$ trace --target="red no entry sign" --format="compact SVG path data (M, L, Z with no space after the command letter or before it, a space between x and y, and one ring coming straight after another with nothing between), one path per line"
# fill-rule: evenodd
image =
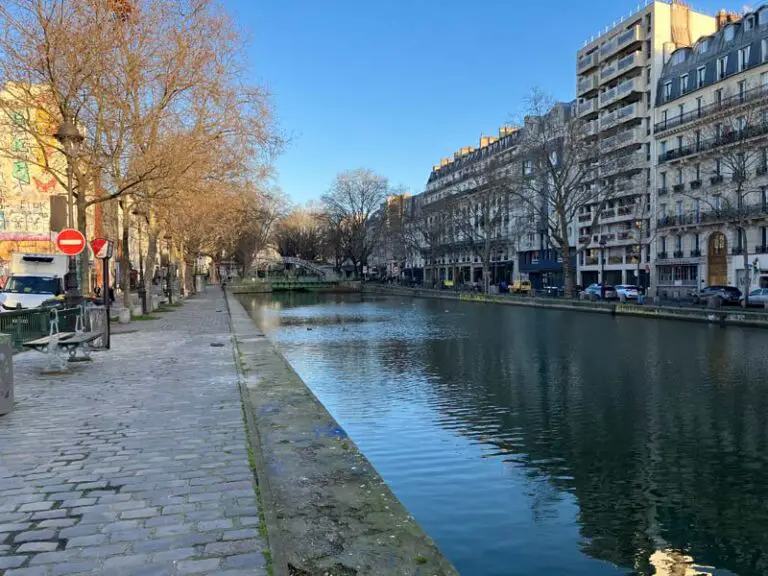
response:
M73 229L63 229L58 235L56 242L58 249L64 254L70 256L75 256L81 253L85 248L86 244L86 240L83 234L77 230Z

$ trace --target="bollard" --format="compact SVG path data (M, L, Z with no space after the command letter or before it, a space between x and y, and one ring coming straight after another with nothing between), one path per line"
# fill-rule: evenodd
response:
M139 306L134 306L131 310L131 316L134 317L142 316L143 314L142 305L137 305Z
M10 413L14 407L14 390L12 349L11 346L11 339L10 335L0 334L0 416Z
M122 309L119 313L118 322L121 324L126 324L130 323L131 318L131 314L130 310L126 309Z
M713 296L708 299L707 306L712 309L717 309L721 307L722 303L722 301L720 297L716 296Z

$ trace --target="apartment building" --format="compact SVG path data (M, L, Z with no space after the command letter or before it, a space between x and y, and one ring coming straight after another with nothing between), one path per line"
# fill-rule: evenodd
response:
M768 121L768 4L754 11L738 16L719 13L717 33L701 37L692 47L681 47L672 53L658 80L654 133L657 151L654 239L656 248L655 283L660 291L670 294L681 293L698 286L727 284L744 287L746 254L748 267L753 273L752 287L766 283L759 272L768 270Z
M578 280L582 286L599 281L648 285L651 266L651 215L655 149L653 134L653 111L658 83L666 58L675 48L691 46L699 37L715 33L716 18L695 11L680 2L652 1L586 44L577 54L577 115L585 124L584 137L597 144L588 185L601 194L603 201L582 207L578 216L580 251L578 262ZM599 215L595 214L601 203L602 209Z

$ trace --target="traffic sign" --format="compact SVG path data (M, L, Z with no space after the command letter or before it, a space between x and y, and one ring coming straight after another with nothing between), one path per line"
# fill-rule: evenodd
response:
M64 254L70 256L75 256L81 253L85 249L86 243L85 236L77 230L73 229L63 229L58 235L56 242L58 249Z
M111 240L104 238L98 238L91 241L91 247L96 258L102 259L111 258L113 251L113 244Z

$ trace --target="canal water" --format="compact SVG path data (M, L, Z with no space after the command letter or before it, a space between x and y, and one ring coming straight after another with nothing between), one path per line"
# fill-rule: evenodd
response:
M748 576L768 575L768 331L451 301L295 294L242 301L304 380L362 450L405 505L464 576L556 575L681 574L686 562L693 573Z

